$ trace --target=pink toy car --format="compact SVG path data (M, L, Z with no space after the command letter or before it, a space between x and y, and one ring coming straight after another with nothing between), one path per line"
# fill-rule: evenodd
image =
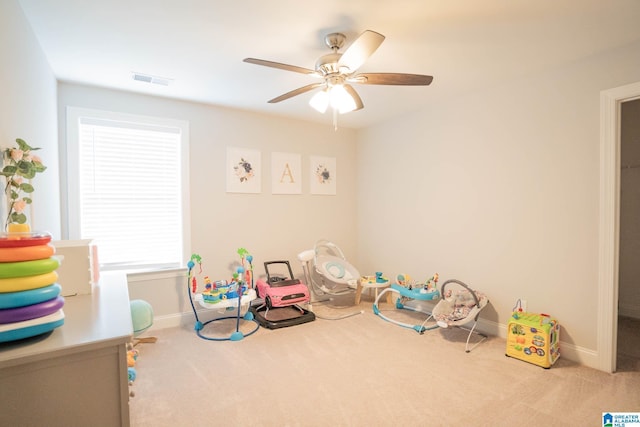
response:
M294 279L292 270L288 261L270 261L264 263L265 269L267 276L266 281L262 278L258 279L256 283L258 296L264 299L268 308L283 307L301 303L310 302L310 296L308 287L298 279ZM289 278L281 275L271 275L269 271L269 266L273 264L285 264L288 270Z

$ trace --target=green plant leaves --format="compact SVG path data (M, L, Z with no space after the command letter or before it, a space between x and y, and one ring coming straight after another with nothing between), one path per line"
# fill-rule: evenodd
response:
M18 145L18 148L23 151L32 151L41 149L39 148L35 148L30 146L22 139L19 138L15 140Z
M2 153L5 164L0 172L0 175L6 178L5 192L10 200L9 214L7 216L5 226L10 223L24 224L27 220L26 214L15 211L16 203L23 203L27 205L33 203L31 198L24 195L33 193L35 189L31 183L27 182L22 182L22 178L29 180L33 179L38 173L44 172L46 168L38 157L31 154L31 152L40 149L32 147L22 139L18 138L16 142L18 146L17 150L12 148L5 149ZM21 211L24 205L17 207Z
M19 189L25 193L33 193L35 190L33 186L29 183L22 183L21 185L20 183Z
M27 219L26 215L23 213L12 212L10 215L10 219L7 223L15 223L22 224L26 223Z
M17 166L13 165L7 165L2 169L1 174L8 177L15 175L17 171Z

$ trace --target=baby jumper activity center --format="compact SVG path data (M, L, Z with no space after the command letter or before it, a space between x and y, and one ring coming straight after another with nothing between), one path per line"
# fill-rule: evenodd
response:
M250 304L256 297L256 293L253 287L253 269L252 262L253 258L246 249L242 248L237 250L241 258L241 266L237 267L235 272L230 280L220 280L213 282L206 275L204 279L205 289L198 293L198 283L194 269L197 263L199 269L198 273L202 273L202 260L198 254L193 254L188 262L187 289L189 299L196 320L194 328L199 337L213 341L238 341L256 332L260 326L255 320L253 315L248 309ZM235 331L228 337L216 337L204 334L204 327L209 324L226 320L235 320ZM194 300L198 302L201 307L212 310L216 309L221 312L231 312L236 311L234 315L215 318L206 322L201 322L194 304ZM246 334L240 331L240 323L255 322L255 327ZM242 316L243 306L245 314Z
M542 367L548 369L556 362L560 355L559 341L560 327L557 320L546 314L541 314L524 312L521 307L520 301L518 301L508 324L507 333L506 356L522 360Z

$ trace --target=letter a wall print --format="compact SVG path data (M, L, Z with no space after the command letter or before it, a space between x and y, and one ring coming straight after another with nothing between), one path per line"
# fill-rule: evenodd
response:
M301 156L298 154L273 152L271 155L272 194L301 194L302 190L301 179Z

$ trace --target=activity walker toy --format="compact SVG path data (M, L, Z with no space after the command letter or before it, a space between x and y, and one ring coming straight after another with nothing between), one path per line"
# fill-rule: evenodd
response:
M546 314L541 314L526 312L522 310L521 302L519 299L514 308L509 322L507 328L507 333L506 356L522 360L542 367L548 369L556 362L560 355L559 341L560 333L560 328L558 320Z
M261 326L270 329L274 329L292 326L314 321L315 317L314 313L298 305L310 302L310 293L308 287L298 279L295 279L290 265L288 261L269 261L264 263L266 278L257 279L256 285L258 293L258 297L264 300L263 304L257 307L253 306L250 309ZM273 274L269 267L279 266L286 266L286 273Z

